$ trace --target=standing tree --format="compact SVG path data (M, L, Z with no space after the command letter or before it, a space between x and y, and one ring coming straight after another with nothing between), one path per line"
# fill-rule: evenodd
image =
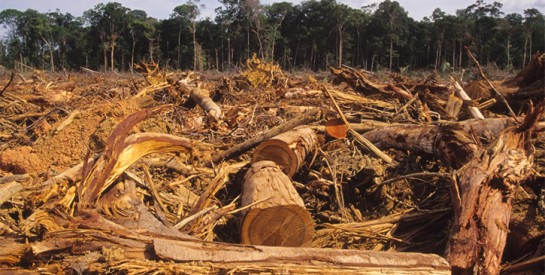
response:
M538 10L534 8L524 10L524 16L525 38L524 47L523 68L528 60L528 63L531 59L535 43L536 42L541 40L541 45L543 45L543 40L545 40L545 16ZM545 50L542 46L540 50ZM536 48L540 48L539 46Z
M131 72L133 71L135 55L135 49L138 41L147 40L149 44L153 43L148 39L148 34L155 31L154 26L152 20L148 18L146 12L141 10L133 10L128 12L128 28L129 34L131 38L131 49L130 68ZM149 45L149 49L153 49L153 45ZM154 56L153 55L152 51L150 51L150 57Z
M199 6L195 3L198 3L198 0L188 0L186 3L181 5L174 8L173 16L182 19L178 22L188 22L190 27L190 31L192 35L193 45L193 70L198 70L197 56L199 55L198 45L196 39L196 23L197 25L196 19L200 12ZM181 29L182 31L182 25L180 25L180 31L178 37L178 43L180 43ZM178 49L178 58L180 58L180 49ZM201 9L205 7L201 5Z
M352 17L353 13L352 14L350 8L344 4L337 4L333 6L333 11L330 16L333 17L335 28L337 32L338 43L337 46L337 54L338 66L341 67L343 62L343 36L344 32L349 24L354 18Z
M126 26L127 16L129 9L116 2L109 2L106 4L100 3L96 5L94 9L90 10L84 12L84 16L91 25L91 27L97 29L103 48L104 66L104 70L107 70L108 66L107 55L107 50L110 49L110 58L111 70L114 71L115 67L114 56L115 58L115 49L117 45L117 41L121 33Z
M51 24L51 28L53 39L52 39L56 44L58 64L62 69L66 68L68 60L67 55L70 50L74 50L76 48L69 46L74 43L75 37L78 33L82 32L82 22L80 21L69 13L63 14L58 10L54 12L47 13L47 15L50 19Z
M279 30L282 26L284 21L288 14L293 13L293 5L288 2L278 2L270 5L265 8L266 17L267 17L269 21L269 25L271 26L272 30L270 39L271 43L270 52L270 59L274 61L276 40L279 39Z
M401 7L397 1L384 0L378 7L373 16L374 25L387 40L389 51L389 58L388 67L391 72L392 69L394 54L394 44L399 44L403 42L403 40L407 34L408 18L407 12Z

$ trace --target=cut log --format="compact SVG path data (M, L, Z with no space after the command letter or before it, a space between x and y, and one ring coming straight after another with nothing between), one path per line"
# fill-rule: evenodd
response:
M522 125L518 128L509 128L502 132L494 143L478 154L458 171L456 178L451 187L454 215L454 219L451 236L447 245L446 257L453 267L453 272L457 274L498 274L508 232L512 209L512 198L517 186L530 177L533 165L533 157L529 152L532 146L530 130L543 110L543 103L538 106L536 111L526 117Z
M298 126L303 125L316 120L320 119L322 112L319 108L315 108L304 113L299 116L284 123L280 125L276 126L272 128L268 131L258 136L249 139L244 142L225 151L219 154L213 158L213 162L217 163L223 160L238 154L245 152L257 144L265 140L273 137L290 130Z
M291 178L302 165L306 156L317 144L317 137L313 130L306 126L302 126L296 128L291 131L286 132L265 141L255 148L252 158L252 164L264 160L269 160L274 162L279 165L286 174Z
M190 98L201 107L204 109L207 114L217 120L218 120L222 117L222 113L221 109L217 104L213 102L211 98L208 96L206 91L199 88L193 88L190 92Z
M262 161L252 164L244 179L241 207L248 207L242 222L241 235L242 243L246 244L280 246L309 246L314 233L314 225L311 217L291 181L273 161Z
M335 118L328 120L325 124L325 130L326 134L334 138L346 138L348 131L348 127L341 118ZM379 128L396 125L402 125L400 124L396 124L378 121L368 120L364 120L360 123L349 123L350 127L355 131L359 133L363 133Z
M346 138L348 130L348 126L344 123L342 119L338 118L328 120L325 124L325 131L327 135L338 139L342 138ZM349 125L352 126L354 125Z

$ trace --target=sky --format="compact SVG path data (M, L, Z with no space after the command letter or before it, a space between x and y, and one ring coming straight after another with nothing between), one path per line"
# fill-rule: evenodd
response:
M85 10L92 9L97 3L109 1L83 0L0 0L0 10L9 9L17 9L23 11L30 8L43 12L54 11L58 9L63 13L68 12L75 16L81 16ZM397 0L404 9L408 12L409 16L418 21L427 16L430 16L435 8L439 8L448 14L455 14L456 10L463 9L477 1L475 0ZM148 15L157 19L165 19L169 17L172 12L173 8L186 2L185 0L116 0L123 5L131 9L138 9L146 11ZM504 4L502 10L507 14L514 12L522 14L524 9L531 8L536 8L545 14L545 0L496 0ZM216 0L201 0L199 4L204 4L205 8L201 13L201 17L214 17L214 9L222 5ZM381 2L381 0L337 0L337 2L343 3L354 8L360 8L367 5ZM268 4L281 1L267 0L261 0L261 4ZM296 4L301 2L301 0L296 1L289 1ZM495 0L485 0L486 3L491 3Z

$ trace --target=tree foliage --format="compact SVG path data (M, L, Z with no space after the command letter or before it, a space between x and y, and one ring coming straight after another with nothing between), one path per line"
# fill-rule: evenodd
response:
M7 9L0 12L0 24L7 29L7 34L0 42L0 64L7 68L22 65L51 70L59 69L76 70L84 66L92 69L131 70L134 64L143 61L153 61L174 69L212 69L223 70L241 65L254 53L264 59L277 61L284 69L301 69L324 70L331 66L349 65L370 70L384 69L399 70L408 68L419 69L460 69L471 65L463 48L467 46L474 52L482 64L491 64L509 70L522 68L536 51L545 51L545 17L538 9L528 8L521 14L504 14L502 3L479 0L454 14L448 14L439 9L420 21L414 21L397 1L386 0L377 5L353 8L333 0L310 0L295 4L288 2L278 2L264 6L257 0L219 0L222 6L216 10L215 18L199 18L202 7L198 1L190 0L173 8L170 18L159 20L149 17L143 10L132 10L117 2L101 3L77 17L59 11L43 13L30 9L23 11Z

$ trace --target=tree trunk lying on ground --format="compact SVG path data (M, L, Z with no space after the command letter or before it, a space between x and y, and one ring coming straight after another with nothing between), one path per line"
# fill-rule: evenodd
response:
M350 123L350 127L359 133L365 133L375 130L376 132L385 131L390 131L395 132L396 129L412 128L416 128L437 127L441 125L451 125L456 127L460 127L466 132L470 134L488 139L495 138L504 129L509 126L517 125L517 121L513 118L505 117L503 118L487 118L483 120L477 119L473 119L457 122L447 122L439 124L423 125L392 123L370 120L363 120L359 123ZM341 119L329 119L323 127L315 127L313 128L325 132L330 136L336 138L346 138L348 127L343 123ZM535 127L535 131L545 131L545 122L538 122ZM524 117L517 117L518 122L524 120Z
M475 142L471 141L470 136L481 137L489 140L494 138L503 130L507 127L516 125L517 123L514 118L489 118L482 120L478 119L468 120L460 122L451 122L439 125L426 125L392 124L376 121L365 121L361 123L351 124L351 127L359 132L364 132L363 136L378 147L382 149L393 148L407 150L411 150L436 155L451 164L456 163L453 167L460 167L472 158L473 153L476 149ZM346 137L346 133L347 127L342 124L338 119L334 119L327 122L323 129L331 136ZM535 131L545 131L545 123L541 122L536 124ZM525 119L523 117L518 117L519 122ZM450 147L447 151L441 150ZM466 133L460 133L461 130Z
M307 126L302 126L296 128L291 131L286 132L272 138L264 141L258 146L254 150L252 161L254 163L264 160L269 160L274 162L279 165L286 174L291 178L302 165L308 153L312 151L318 143L318 139L314 131Z
M379 148L393 148L409 150L416 152L422 152L435 155L439 157L452 167L459 168L469 160L477 149L477 145L461 127L454 125L450 126L446 125L426 125L421 127L407 126L396 126L386 127L368 132L362 135Z
M459 170L451 188L451 194L455 216L450 239L447 246L446 254L455 274L498 274L509 228L509 224L512 210L512 199L517 186L531 175L533 160L533 155L529 153L531 149L531 131L536 121L542 113L544 104L540 104L536 110L525 118L524 123L517 128L508 128L486 149L477 154L473 159Z
M282 172L276 163L267 160L254 163L247 172L244 180L241 207L249 207L242 222L241 235L242 243L258 245L285 246L309 246L314 234L314 225L310 214L306 209L303 201L297 192L289 177Z

